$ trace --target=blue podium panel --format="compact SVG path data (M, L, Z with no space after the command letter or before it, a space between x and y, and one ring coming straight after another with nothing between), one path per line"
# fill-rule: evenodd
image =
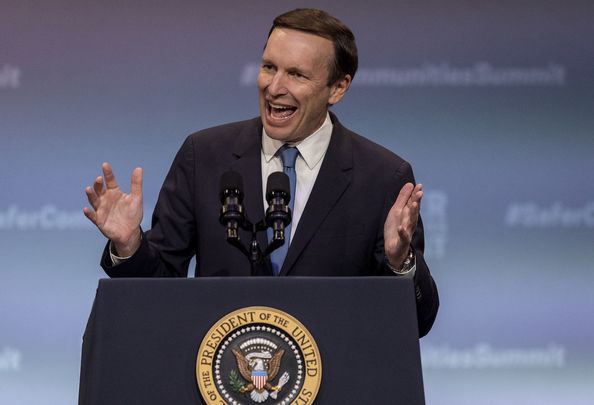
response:
M256 306L270 307L285 312L300 321L311 334L318 346L322 365L322 378L315 404L424 404L424 399L413 283L411 279L391 277L349 278L328 278L255 277L249 278L147 279L101 280L84 337L79 400L80 405L108 404L112 405L153 404L203 404L196 377L196 361L199 347L210 328L226 315L241 308ZM271 397L261 404L277 404ZM295 400L295 405L308 403ZM254 403L248 398L245 403Z

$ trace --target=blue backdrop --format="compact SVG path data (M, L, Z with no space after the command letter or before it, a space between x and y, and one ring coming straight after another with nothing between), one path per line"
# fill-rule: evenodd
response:
M426 225L428 261L440 290L442 305L433 331L421 341L427 404L590 404L594 395L594 186L591 178L594 171L594 3L586 1L365 1L219 1L207 4L189 0L148 1L0 0L0 404L74 404L77 400L81 339L99 278L104 276L97 263L105 240L81 214L86 201L83 190L100 172L101 162L110 160L123 185L135 166L144 166L146 221L173 156L188 133L213 125L257 116L255 73L272 17L297 6L313 6L326 9L346 22L356 34L360 53L360 70L347 97L334 110L344 124L410 160L427 192L421 209Z

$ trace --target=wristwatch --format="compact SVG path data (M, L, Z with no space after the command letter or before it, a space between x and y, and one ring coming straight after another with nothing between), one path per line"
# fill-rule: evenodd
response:
M401 267L399 268L394 267L389 261L386 256L386 263L389 268L396 274L403 275L408 273L415 267L416 263L415 256L412 250L413 249L409 249L408 255L406 257Z

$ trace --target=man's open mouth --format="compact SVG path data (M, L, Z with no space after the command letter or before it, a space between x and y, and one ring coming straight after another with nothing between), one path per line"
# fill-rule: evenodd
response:
M294 114L297 109L297 107L267 102L267 109L271 117L275 119L281 120L290 118Z

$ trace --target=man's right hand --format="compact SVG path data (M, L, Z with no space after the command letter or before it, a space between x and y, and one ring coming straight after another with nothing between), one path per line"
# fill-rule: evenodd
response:
M132 256L140 246L141 240L140 224L143 216L142 179L142 168L138 167L133 170L131 182L131 190L129 194L124 193L119 187L109 163L102 163L103 175L96 178L92 187L87 186L85 190L88 200L93 209L84 206L83 211L88 219L95 224L104 236L111 240L118 256L127 257Z

